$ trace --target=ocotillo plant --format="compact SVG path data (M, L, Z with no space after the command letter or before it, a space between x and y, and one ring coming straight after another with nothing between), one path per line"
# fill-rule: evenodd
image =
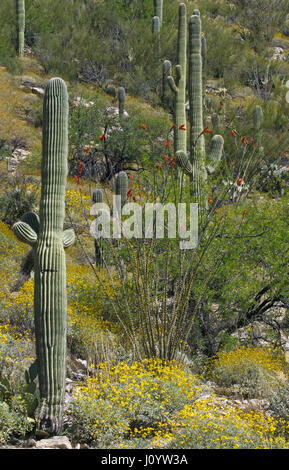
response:
M154 17L158 17L161 25L163 19L163 0L154 0Z
M217 135L213 137L209 154L209 165L207 165L205 160L206 154L205 148L204 135L207 129L203 129L203 111L202 107L203 103L202 94L202 67L201 44L201 21L199 13L191 16L189 23L189 104L190 134L190 150L189 155L183 151L179 151L176 153L179 164L190 177L191 181L191 190L192 196L202 209L207 207L207 198L206 183L208 174L213 173L221 159L224 142L223 138Z
M100 240L102 239L96 239L94 240L95 250L95 260L96 266L104 266L104 260L103 241ZM92 201L95 204L99 203L103 203L103 193L101 189L97 189L93 192Z
M66 270L64 249L70 246L74 242L75 236L73 230L63 230L65 211L65 190L68 167L67 163L68 145L68 95L66 86L62 79L54 78L48 82L45 92L43 111L43 123L41 183L40 218L32 212L26 214L22 219L13 226L14 233L22 241L32 245L35 259L34 268L35 275L34 302L35 335L40 397L44 402L42 413L41 427L52 434L61 431L65 391L66 363L67 306L66 283Z
M124 115L125 105L125 96L126 96L124 87L120 87L118 91L119 109L119 116L123 116Z
M162 70L162 102L163 106L165 109L169 109L170 105L170 93L169 89L168 78L171 74L172 68L171 62L169 60L165 60L163 63Z
M24 52L25 32L25 0L16 0L16 7L17 25L17 29L18 53L21 57L22 56Z

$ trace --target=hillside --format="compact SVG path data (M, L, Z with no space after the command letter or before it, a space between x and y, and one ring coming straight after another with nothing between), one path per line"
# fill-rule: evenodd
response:
M261 16L259 1L138 1L105 2L88 0L52 0L16 2L18 11L9 0L4 0L0 8L0 248L1 274L0 305L0 448L137 449L289 449L289 321L288 317L289 111L289 7L285 1L282 16L273 1L267 3ZM156 204L169 214L147 221L146 206ZM125 214L116 210L114 195L121 196ZM25 42L20 34L25 3ZM118 221L124 224L121 235L113 233ZM100 214L97 202L106 206L100 223ZM181 204L187 208L184 214L175 211ZM92 236L95 229L103 234L98 240ZM107 215L109 236L103 236ZM193 213L190 204L198 204L198 214Z

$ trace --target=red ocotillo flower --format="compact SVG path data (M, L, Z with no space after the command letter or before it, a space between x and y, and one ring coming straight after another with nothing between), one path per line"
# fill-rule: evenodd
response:
M235 137L237 136L237 134L235 130L230 131L232 132L232 136Z
M248 211L244 210L242 215L243 217L244 218L247 212Z
M162 169L162 165L159 163L158 162L156 166L161 169Z
M169 132L171 132L176 126L176 124L173 124L172 127L171 127Z
M237 180L237 185L240 186L242 184L243 180L243 178L241 178Z
M143 129L147 129L147 126L146 125L142 123L141 126Z
M101 141L104 141L106 137L106 135L104 132L100 138L99 136L99 140Z
M78 184L80 184L80 178L78 176L74 175L74 177Z
M208 125L200 134L200 136L207 133L212 133L213 131L209 129Z
M171 143L171 142L166 139L165 142L165 147L168 148Z

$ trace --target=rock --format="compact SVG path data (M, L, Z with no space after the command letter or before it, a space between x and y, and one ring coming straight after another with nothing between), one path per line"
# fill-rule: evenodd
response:
M231 93L232 99L244 99L255 96L253 90L249 87L244 86L244 87L237 88L232 91Z
M39 87L32 87L31 89L32 93L37 95L39 96L43 96L45 92L45 90L43 88Z
M85 360L80 359L76 359L75 362L76 365L82 369L86 370L87 368L87 361Z
M66 449L72 449L72 446L69 440L66 436L54 436L54 437L47 439L43 439L37 442L36 443L35 448L38 449Z

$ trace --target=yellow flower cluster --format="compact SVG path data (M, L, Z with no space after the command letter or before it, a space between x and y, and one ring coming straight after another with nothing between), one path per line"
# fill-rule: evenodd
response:
M183 410L177 414L174 420L171 420L171 431L167 438L170 445L177 435L177 441L180 447L207 448L247 448L252 449L289 448L286 436L288 432L289 426L284 420L277 420L270 416L266 416L262 413L253 411L249 412L245 412L238 408L228 404L225 399L220 399L215 396L211 396L204 399L196 400L194 404L185 406ZM163 435L156 435L153 441L154 446L158 447L163 444Z
M242 375L253 365L259 366L266 370L269 373L288 371L288 365L285 360L283 352L275 351L269 348L259 348L247 346L241 346L229 352L224 351L219 353L212 363L212 369L225 371L223 370L233 371Z
M68 189L66 192L66 196L65 200L67 209L72 212L76 214L80 214L84 212L87 214L89 214L90 209L92 205L91 198L80 191L78 190L74 190Z
M112 367L105 363L99 365L97 375L92 378L88 378L84 384L77 387L75 393L75 404L81 409L100 408L109 406L123 417L123 426L122 431L127 433L129 438L147 438L154 435L157 428L163 436L168 432L165 425L168 421L171 406L178 407L181 400L188 402L195 400L204 390L198 378L185 370L175 362L163 362L157 359L148 359L141 362L135 362L130 365L124 362L120 362L116 366ZM153 411L152 423L148 426L136 425L131 429L127 424L133 416L137 420L139 415L143 415L145 409ZM107 421L105 425L109 427L110 423L103 417L94 421L95 433L102 432L103 421Z

